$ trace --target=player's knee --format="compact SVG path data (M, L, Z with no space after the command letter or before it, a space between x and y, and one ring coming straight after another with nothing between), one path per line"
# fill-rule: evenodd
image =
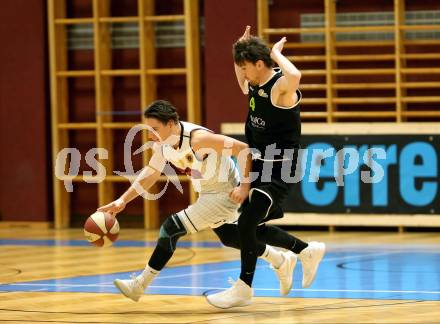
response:
M256 219L252 218L252 213L248 213L244 212L245 213L242 213L237 223L239 234L241 238L247 237L248 233L251 233L255 231L258 224L258 220L257 222Z
M183 236L187 233L185 228L180 220L176 214L172 214L172 215L168 217L163 223L160 228L158 243L158 246L170 252L174 252L178 239Z
M271 203L270 199L264 194L258 191L255 191L252 196L252 199L246 207L244 207L242 212L238 220L238 228L240 233L246 232L248 228L256 229L256 227L260 222L267 214L270 207Z

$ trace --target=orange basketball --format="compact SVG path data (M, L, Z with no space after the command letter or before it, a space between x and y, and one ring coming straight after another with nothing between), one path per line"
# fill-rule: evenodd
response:
M116 218L107 213L98 211L88 217L84 225L84 233L88 241L94 245L100 247L104 247L111 246L118 236L119 232L119 224Z

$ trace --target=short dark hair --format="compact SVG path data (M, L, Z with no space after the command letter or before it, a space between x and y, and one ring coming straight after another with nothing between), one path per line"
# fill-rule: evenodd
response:
M169 102L165 100L158 100L151 103L144 111L144 118L154 118L158 120L165 125L171 120L176 124L179 122L179 116L175 107Z
M265 41L258 37L252 36L249 39L237 41L233 46L233 54L235 63L240 66L244 64L246 60L247 61L255 64L258 60L262 60L266 66L270 68L274 66L274 62L270 56L271 50L265 42Z

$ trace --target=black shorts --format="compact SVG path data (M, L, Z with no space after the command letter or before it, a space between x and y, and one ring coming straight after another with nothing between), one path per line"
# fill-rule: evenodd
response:
M288 195L289 191L292 190L293 184L285 181L282 176L282 172L291 177L294 177L296 166L296 158L294 158L290 168L283 167L283 162L279 161L271 162L264 161L260 159L254 160L252 166L252 172L258 172L258 178L251 183L251 188L249 198L243 203L242 208L249 204L249 199L252 199L252 194L257 190L268 196L270 199L272 204L267 215L262 222L265 222L272 219L282 218L284 215L282 206L284 201ZM266 163L266 168L264 167Z

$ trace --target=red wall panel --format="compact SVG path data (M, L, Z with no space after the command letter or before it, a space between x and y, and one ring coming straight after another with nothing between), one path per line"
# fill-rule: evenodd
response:
M48 122L47 115L48 111L46 91L46 75L47 71L46 60L45 0L3 0L1 4L0 17L0 39L2 43L0 51L0 104L1 142L2 146L0 172L1 183L0 196L0 220L9 221L31 220L49 221L48 184L48 166L50 159L47 149Z
M219 131L221 123L228 122L244 122L246 115L246 96L243 95L236 80L233 67L232 50L232 45L243 33L246 25L251 25L254 34L257 30L256 21L256 1L252 0L245 0L241 1L231 0L225 0L223 1L206 1L204 13L205 15L205 47L204 51L205 67L205 75L202 77L205 88L205 99L206 113L204 117L207 126L215 131Z

